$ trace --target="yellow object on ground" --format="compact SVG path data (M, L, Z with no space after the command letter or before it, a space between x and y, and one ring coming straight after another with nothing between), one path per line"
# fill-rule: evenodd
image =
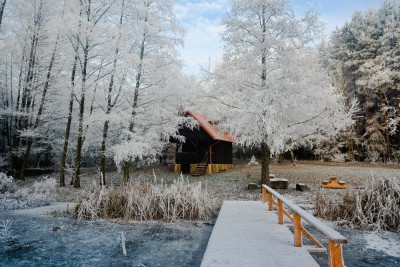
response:
M337 178L335 177L331 177L329 183L328 181L324 181L322 182L322 186L323 188L336 189L346 189L347 187L346 183L343 181L337 181Z

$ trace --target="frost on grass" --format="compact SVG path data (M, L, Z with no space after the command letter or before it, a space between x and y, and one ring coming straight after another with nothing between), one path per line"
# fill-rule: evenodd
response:
M11 230L10 232L11 226L11 221L9 220L5 220L0 223L0 240L3 239L7 239L11 237Z
M9 177L3 173L0 173L0 210L5 210L22 209L31 208L49 205L54 201L55 192L56 188L56 179L46 178L41 181L36 181L31 187L21 188L17 189L11 176Z
M201 221L208 220L212 214L214 201L205 189L202 188L201 183L190 183L182 178L174 180L172 184L159 183L155 182L138 182L119 188L94 186L90 193L85 197L78 201L75 211L78 219L85 219L94 220L99 218L112 219L136 220L140 221L151 220L161 220L169 222L179 220L192 220Z
M10 176L8 176L4 173L0 173L0 193L3 194L6 192L12 192L15 190L15 186L13 180L14 179Z
M381 178L375 179L371 178L370 180L366 180L362 188L358 189L346 190L345 192L339 191L335 191L323 189L318 192L317 197L316 209L318 217L328 220L336 220L342 225L347 227L360 229L382 231L389 231L400 232L400 183L398 179L388 178Z

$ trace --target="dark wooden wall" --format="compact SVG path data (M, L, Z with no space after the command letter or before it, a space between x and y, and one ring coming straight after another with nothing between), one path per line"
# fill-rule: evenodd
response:
M213 145L212 152L212 163L215 164L232 164L233 162L232 147L232 143L223 141L221 141L221 142L214 146Z
M232 143L223 141L221 141L216 145L217 141L213 140L204 129L200 127L200 128L192 130L188 129L180 129L178 133L186 138L186 142L182 144L177 144L176 163L179 164L192 164L201 163L204 159L205 155L209 150L211 144L215 144L212 148L212 164L232 164ZM170 141L174 143L178 143L175 139ZM181 152L179 152L179 148L181 145ZM207 161L209 164L209 154Z

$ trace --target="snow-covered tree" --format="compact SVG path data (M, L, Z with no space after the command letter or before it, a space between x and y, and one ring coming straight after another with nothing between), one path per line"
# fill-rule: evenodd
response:
M48 133L48 123L55 106L51 104L50 95L54 93L55 75L59 70L59 35L58 18L62 17L62 2L32 1L17 1L7 2L8 8L13 12L7 12L2 23L1 41L0 88L1 92L3 132L2 149L3 155L11 154L12 162L12 168L19 173L20 178L24 179L24 170L31 152L38 156L40 151L49 143L46 137ZM33 146L35 142L37 146Z
M91 157L91 165L98 160L103 178L101 183L105 184L105 159L114 157L118 167L135 162L154 159L171 134L175 134L179 111L185 106L186 96L185 89L197 87L193 78L182 73L177 49L182 43L183 32L174 15L172 0L139 1L135 0L112 1L106 0L70 0L66 1L22 0L8 1L0 0L1 21L0 44L0 108L1 122L0 155L1 167L8 171L12 162L13 167L22 177L24 166L39 165L40 158L50 154L54 162L46 161L49 165L60 161L60 186L65 186L65 173L73 174L72 183L76 188L80 186L80 171L83 160Z
M84 122L86 111L86 106L85 106L87 94L91 91L94 100L99 83L99 79L104 75L102 71L103 62L96 62L92 65L92 61L102 52L102 46L100 45L107 41L106 28L101 26L105 26L101 22L106 19L107 13L115 2L115 1L98 0L96 1L89 0L85 1L80 1L80 21L82 29L78 38L78 44L81 48L81 52L78 57L79 59L80 75L81 79L80 88L78 95L79 110L78 117L78 127L76 151L75 160L74 187L80 187L80 173L82 156L81 156L86 134L89 124ZM91 101L89 109L89 116L92 115L93 109L93 101Z
M130 113L121 114L124 120L120 123L126 127L121 133L119 140L112 147L115 162L119 167L123 167L125 184L129 179L129 171L131 162L149 160L154 160L155 156L161 152L163 145L176 130L178 112L177 107L171 104L171 98L175 97L174 88L183 88L175 83L175 79L179 76L180 68L177 58L177 47L182 44L181 36L183 32L173 12L173 1L167 0L149 1L135 1L132 12L134 17L130 24L131 34L136 37L135 41L132 45L132 53L135 58L132 68L133 75L130 90L125 92L125 97L128 101Z
M298 20L289 1L274 1L264 0L250 1L236 0L231 2L231 11L223 21L225 29L222 35L225 52L222 65L216 67L215 74L210 77L211 97L221 104L219 112L225 115L225 121L220 123L237 137L240 143L261 147L263 157L261 179L262 183L269 183L269 163L270 155L287 149L308 139L316 139L323 135L334 135L351 122L352 108L348 113L344 109L344 99L332 86L327 74L321 66L320 61L311 47L320 30L319 18L310 12Z
M363 14L357 11L348 23L342 28L337 30L331 37L331 44L328 54L330 58L329 66L334 67L340 64L343 76L334 75L337 81L344 78L344 89L346 97L351 98L356 97L360 100L361 110L354 131L361 142L357 149L362 158L369 160L373 159L378 160L382 158L389 161L393 158L394 152L400 141L400 135L395 136L400 126L394 122L398 107L400 93L399 86L400 73L399 60L399 43L400 11L399 4L392 0L385 0L379 9L372 9ZM379 135L376 131L382 132ZM371 135L372 131L376 133Z

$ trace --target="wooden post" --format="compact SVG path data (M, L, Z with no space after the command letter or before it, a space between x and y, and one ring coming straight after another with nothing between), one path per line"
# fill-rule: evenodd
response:
M339 243L335 243L331 240L329 240L329 266L332 267L343 267L344 265L343 261L341 244Z
M212 164L212 145L210 145L209 150L209 160L210 162L208 163Z
M278 222L279 224L283 224L284 223L283 216L283 203L279 198L278 200Z
M266 188L264 187L262 187L262 197L263 203L266 203L266 201L267 195L266 197L267 193L266 192Z
M268 196L269 200L268 198L269 207L269 211L273 211L273 206L274 202L273 201L273 197L272 193L268 192Z
M302 247L302 242L301 219L300 215L299 215L295 212L293 217L294 219L294 246L297 247Z

